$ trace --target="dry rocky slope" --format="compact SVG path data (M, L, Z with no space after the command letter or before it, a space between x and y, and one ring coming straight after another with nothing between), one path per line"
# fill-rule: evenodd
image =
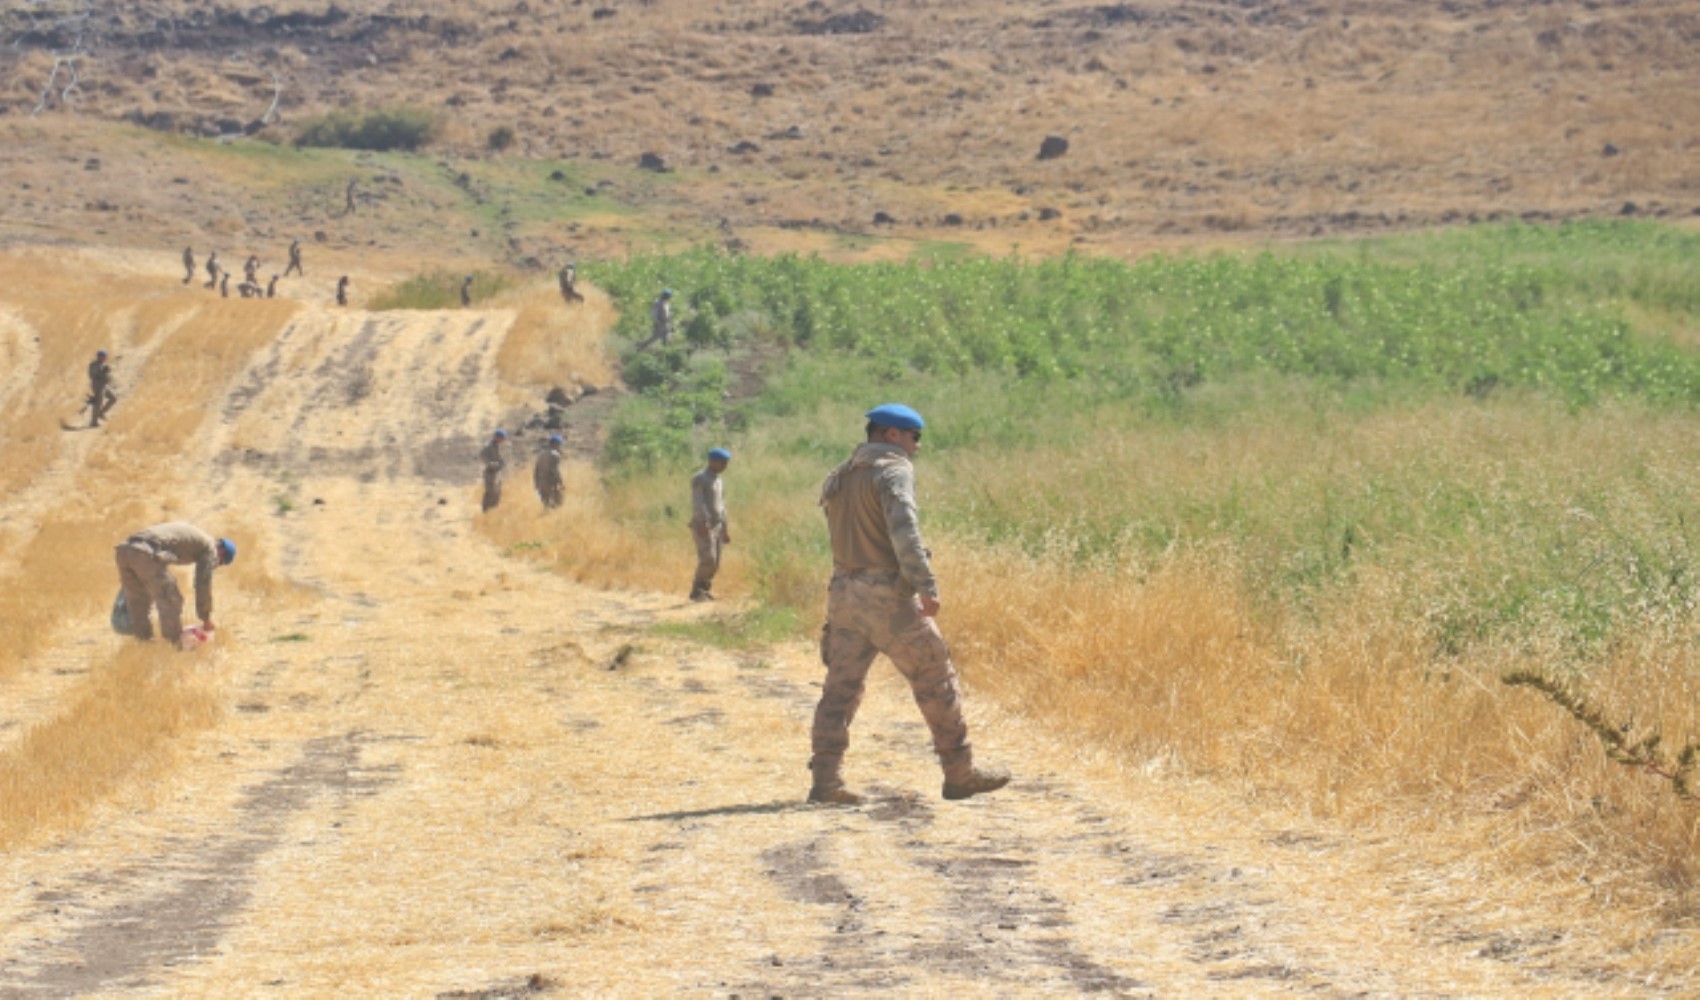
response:
M857 726L852 771L873 802L858 809L805 806L807 726L821 671L806 645L739 655L657 637L650 626L709 613L676 595L608 593L578 585L491 545L474 529L477 438L505 411L492 359L515 321L508 310L370 314L309 303L287 314L230 379L201 387L205 404L182 463L199 522L246 522L245 559L220 576L223 628L213 647L169 661L220 692L220 722L184 743L152 795L119 794L83 826L0 856L0 995L517 997L535 993L744 996L941 994L1595 996L1692 994L1692 980L1665 967L1690 936L1680 931L1628 938L1581 886L1520 887L1422 843L1376 840L1172 781L1127 775L976 700L970 704L980 753L1018 768L1009 790L964 803L945 803L907 689L882 666ZM69 627L0 686L0 710L50 718L59 665L108 655L121 641ZM156 298L191 309L205 293L175 288L170 255L124 257L136 269L163 272ZM15 522L52 509L50 490L0 497L0 514ZM243 574L288 582L259 596L242 590ZM12 321L5 336L27 344L36 333ZM520 478L505 503L532 505ZM280 491L295 497L294 510L270 509ZM86 255L55 266L107 267Z
M0 122L128 121L172 132L288 137L303 120L329 109L407 104L439 112L448 127L438 153L485 156L488 132L507 124L518 137L506 157L562 158L636 168L646 153L670 182L644 198L664 205L670 230L717 238L730 231L760 248L765 231L884 234L1050 250L1073 244L1115 252L1156 244L1382 230L1490 218L1548 219L1587 215L1687 216L1700 211L1700 180L1690 167L1699 151L1700 3L1695 0L1453 0L1429 5L1376 0L1150 0L1134 3L913 0L901 3L469 0L463 3L288 0L262 6L45 0L0 12ZM1069 144L1060 157L1039 159L1042 140L1054 134ZM54 144L51 131L13 133L14 145Z

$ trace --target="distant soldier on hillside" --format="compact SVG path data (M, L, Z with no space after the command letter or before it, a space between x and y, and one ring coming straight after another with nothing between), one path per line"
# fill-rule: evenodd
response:
M265 297L269 299L275 298L275 288L280 276L275 274L270 277L265 293Z
M221 272L220 281L220 292L222 297L228 298L229 294L229 280L230 276L229 272Z
M355 214L356 210L356 198L357 178L350 178L347 185L345 193L345 214L350 215Z
M190 284L194 277L196 268L193 254L192 247L186 246L183 251L182 259L185 270L185 278L182 280L184 285Z
M731 544L721 476L732 458L731 452L723 447L715 447L707 453L707 465L691 479L692 514L690 524L699 558L690 596L692 602L713 601L712 585L719 568L724 545Z
M492 436L479 455L483 465L483 476L484 490L481 509L486 513L498 506L501 498L502 482L502 473L505 467L505 458L502 449L507 440L508 434L504 429L498 428L493 432Z
M467 275L459 289L459 295L461 304L464 309L471 306L471 289L474 279L474 275Z
M246 283L258 285L257 274L260 262L257 255L252 255L244 262L244 271Z
M304 271L302 265L300 243L299 239L292 239L288 252L288 265L283 275L287 276L292 273L304 277Z
M560 508L564 500L564 483L560 467L563 456L564 437L555 433L548 440L548 446L539 455L534 468L534 483L544 507L548 509Z
M664 347L669 344L673 329L671 302L674 292L670 289L665 289L653 302L651 311L652 321L652 335L637 347L639 351L658 341Z
M346 275L340 277L336 288L336 303L340 306L347 306L346 292L349 285L349 279Z
M112 387L113 371L108 359L108 352L103 349L97 351L87 370L90 386L88 400L86 405L90 410L90 428L98 427L116 401L116 394Z
M1008 772L974 767L956 671L934 617L940 609L939 589L918 526L912 459L919 449L924 420L909 406L889 403L867 412L866 441L823 482L820 501L827 519L834 563L820 653L828 671L813 721L810 801L852 805L862 800L845 786L841 767L849 742L849 727L862 700L868 669L878 653L885 653L907 680L929 729L944 774L943 797L955 801L999 789L1009 782Z
M216 249L210 251L204 266L209 279L204 287L210 290L216 288L221 268L218 262Z
M214 631L212 584L214 570L234 562L237 546L228 538L215 539L200 529L184 522L169 522L138 531L116 547L115 554L132 637L148 641L154 637L150 615L153 605L158 604L160 631L169 642L178 642L182 632L183 597L168 567L175 565L193 565L196 614L204 631Z
M558 281L561 293L565 302L571 304L575 302L582 303L584 299L583 294L576 292L576 264L570 262L559 271Z

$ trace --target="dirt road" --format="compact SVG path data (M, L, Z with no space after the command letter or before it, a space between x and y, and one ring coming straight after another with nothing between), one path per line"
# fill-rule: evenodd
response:
M83 829L0 858L0 996L522 996L537 992L731 995L950 994L1575 996L1681 992L1652 975L1660 942L1618 942L1609 927L1574 921L1585 888L1508 886L1483 877L1467 857L1436 856L1415 843L1368 841L1273 808L1252 814L1230 792L1128 773L971 698L971 720L982 755L1018 773L1007 793L946 804L907 690L881 667L854 735L850 775L874 800L856 810L805 806L807 726L821 671L804 646L750 656L658 638L651 625L707 613L671 595L599 592L498 552L475 532L478 441L504 413L490 362L512 316L502 312L365 314L306 307L227 385L215 387L192 455L205 525L235 519L254 527L256 556L228 573L270 573L294 586L262 598L224 587L226 628L215 646L179 661L217 685L226 710L218 726L194 739L152 798L110 803ZM86 645L86 632L41 655L0 690L8 700L49 679L51 662ZM505 502L534 506L524 463Z

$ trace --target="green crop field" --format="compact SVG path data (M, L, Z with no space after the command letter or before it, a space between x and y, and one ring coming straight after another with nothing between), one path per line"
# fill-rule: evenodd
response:
M980 259L844 266L811 259L730 257L710 250L597 265L590 272L624 307L619 333L629 340L647 335L647 301L663 285L678 289L683 345L630 357L627 377L642 394L616 421L609 459L649 502L626 512L637 520L666 518L665 482L683 475L696 451L728 436L749 458L733 479L758 475L792 495L807 527L779 518L748 539L769 588L793 549L815 566L824 559L807 489L856 439L858 409L889 399L908 399L933 418L925 480L930 523L958 537L1074 564L1143 564L1179 547L1231 546L1258 601L1308 610L1367 563L1409 570L1469 560L1442 594L1407 594L1443 649L1525 628L1557 626L1578 649L1595 649L1621 622L1692 607L1691 530L1682 490L1658 477L1648 442L1632 431L1594 463L1563 478L1541 458L1552 437L1627 424L1680 428L1700 401L1700 357L1667 331L1639 329L1628 317L1634 305L1690 327L1700 313L1699 237L1649 224L1496 227L1283 254L1149 259L1133 265L1074 257L1037 263ZM723 407L730 363L751 350L783 357L758 396ZM1264 433L1281 445L1233 470L1216 468L1216 446ZM1412 436L1353 451L1354 438L1402 421L1420 426ZM1188 449L1213 472L1208 482L1153 467L1188 462Z

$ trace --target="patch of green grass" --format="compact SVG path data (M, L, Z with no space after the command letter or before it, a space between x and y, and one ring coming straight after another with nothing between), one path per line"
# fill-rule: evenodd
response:
M295 632L272 637L268 641L274 643L294 643L310 641L310 636L305 633Z
M544 543L540 541L528 540L510 544L503 549L503 555L512 557L521 554L541 551L544 547Z
M650 627L650 633L655 636L683 639L723 649L742 651L758 650L792 638L804 627L798 610L783 606L763 605L751 611L735 615L712 617L693 622L661 623Z
M380 291L367 305L373 311L401 310L406 309L428 310L460 308L460 289L465 276L449 272L436 272L431 274L419 275ZM515 281L503 272L478 271L472 273L473 280L471 295L473 306L479 306L512 286Z

